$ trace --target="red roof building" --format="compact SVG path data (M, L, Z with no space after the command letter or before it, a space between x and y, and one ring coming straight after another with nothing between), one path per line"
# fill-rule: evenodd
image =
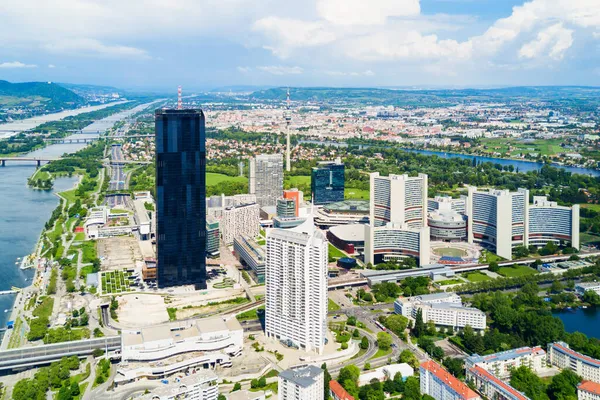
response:
M438 400L479 400L482 398L464 383L451 374L434 361L430 360L420 364L420 388L422 394L427 394Z
M578 386L578 400L600 400L600 383L589 381L583 380Z
M335 400L354 400L354 397L349 394L337 381L333 380L332 379L329 383L331 397Z

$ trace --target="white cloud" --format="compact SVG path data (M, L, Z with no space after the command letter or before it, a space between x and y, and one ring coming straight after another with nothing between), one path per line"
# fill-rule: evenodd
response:
M42 47L49 52L54 53L75 53L79 55L108 57L113 58L126 58L130 57L137 58L150 58L148 54L145 50L133 47L120 45L107 45L95 39L84 38L70 39L46 44Z
M244 74L249 73L252 69L250 67L242 66L238 66L237 69L239 72Z
M320 21L314 22L270 16L256 21L253 26L253 30L262 33L272 44L264 47L283 58L288 57L292 50L298 48L318 46L324 45L335 41L336 37L333 31Z
M353 72L337 71L325 71L325 74L330 76L339 77L362 77L360 76L369 77L373 76L376 74L374 72L370 70L367 70L362 72L351 71Z
M389 17L401 17L414 16L420 14L420 5L419 0L371 0L367 1L363 0L317 0L317 11L320 17L336 25L384 25Z
M563 23L557 23L539 32L535 39L523 45L519 52L519 57L526 58L536 58L546 54L551 58L556 60L560 60L563 58L565 51L569 49L573 43L572 30L564 28Z
M31 64L26 64L18 61L15 61L11 62L6 62L0 63L0 68L7 69L14 69L33 68L37 68L37 65Z
M52 64L48 64L48 66L47 67L51 69L56 68L56 66Z
M256 68L269 74L278 75L293 75L302 74L304 71L302 67L296 66L291 67L283 66L260 66Z

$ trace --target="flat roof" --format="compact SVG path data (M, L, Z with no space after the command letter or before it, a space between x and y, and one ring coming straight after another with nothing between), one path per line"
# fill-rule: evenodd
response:
M545 355L545 350L538 346L536 347L524 347L518 348L483 356L476 354L471 355L466 359L473 363L487 362L504 361L532 354L536 354Z
M280 372L279 376L284 379L303 387L309 387L315 383L317 378L323 375L323 370L320 368L312 365L308 365L303 367L285 370Z
M333 226L329 229L330 233L334 235L341 240L348 242L365 242L365 224L348 224L346 225L341 225Z
M357 200L345 200L328 204L323 206L323 208L331 211L335 211L346 212L351 211L359 213L364 213L366 214L370 212L370 200Z

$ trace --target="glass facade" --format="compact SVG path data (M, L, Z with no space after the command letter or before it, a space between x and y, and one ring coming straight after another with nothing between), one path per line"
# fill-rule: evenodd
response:
M200 289L206 288L206 185L205 178L206 160L205 137L205 116L201 110L157 110L155 116L156 148L157 261L158 283L161 287L188 284L193 284Z
M345 167L343 163L339 162L329 162L325 163L321 163L316 167L312 169L311 184L311 188L314 204L317 205L327 204L344 200L345 172Z

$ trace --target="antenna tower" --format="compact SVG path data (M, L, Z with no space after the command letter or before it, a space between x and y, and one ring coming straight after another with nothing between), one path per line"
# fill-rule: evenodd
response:
M183 108L182 101L182 87L180 86L178 86L178 94L177 109L180 110Z
M286 109L284 113L286 124L286 162L286 171L291 171L290 150L290 127L291 119L290 96L290 91L288 87L287 92Z

